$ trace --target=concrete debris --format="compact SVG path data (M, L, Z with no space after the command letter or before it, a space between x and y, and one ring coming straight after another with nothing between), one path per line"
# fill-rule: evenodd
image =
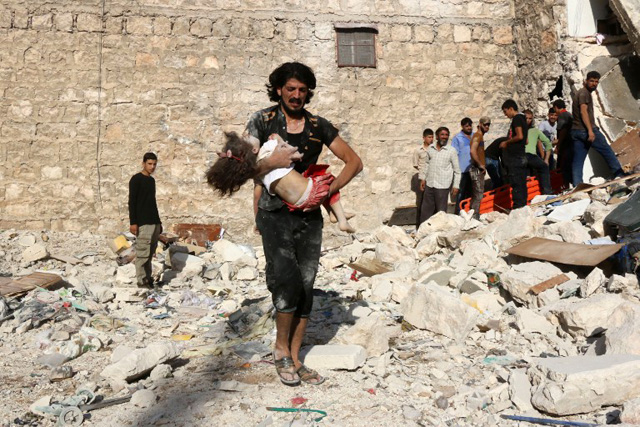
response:
M474 325L478 313L460 299L432 281L424 285L414 285L401 305L400 310L403 314L405 320L415 327L431 331L459 341L464 339Z
M525 369L514 369L509 376L509 397L512 403L522 412L528 412L534 409L531 403L532 392L531 391L531 385Z
M367 358L367 353L365 348L359 345L315 345L309 349L303 357L306 365L319 369L342 370L354 370L364 365Z
M592 412L606 405L613 405L622 403L632 398L636 398L640 392L640 355L604 355L602 356L577 356L544 358L534 359L534 364L529 373L534 389L531 401L534 407L546 413L559 416Z
M585 279L582 284L580 288L580 293L581 297L586 298L590 296L606 283L607 279L601 269L595 268Z
M25 249L22 253L22 261L27 264L47 258L49 255L49 253L45 246L40 244L35 244Z
M100 374L102 377L115 382L131 381L148 373L159 364L175 359L180 355L180 351L176 344L172 342L158 342L147 346L146 348L135 350L108 366L104 368Z
M620 418L620 421L625 424L636 425L640 425L640 397L624 402Z
M142 389L144 390L139 390L134 393L131 398L131 404L137 407L142 408L148 408L152 406L156 403L157 398L154 392L150 390Z
M617 327L626 320L613 315L623 307L630 307L631 310L636 305L615 294L598 294L586 299L571 298L563 300L544 308L548 318L555 324L559 324L562 330L574 338L583 337L589 337L600 333L613 327Z
M624 406L622 419L636 420L640 359L640 290L630 257L605 260L619 248L614 235L604 237L604 219L613 207L594 200L605 196L583 192L575 194L554 210L557 223L548 217L550 207L483 214L480 222L445 213L436 214L414 231L412 227L382 226L371 232L331 236L325 242L316 279L313 306L301 357L306 366L337 382L327 370L340 370L340 392L306 394L316 408L330 408L334 424L354 423L343 414L357 413L371 424L448 424L499 425L502 413L575 415L576 420L605 424L603 405ZM196 245L174 236L161 244L152 263L155 288L137 288L134 263L122 264L123 256L133 251L134 235L125 234L108 239L90 234L47 232L47 241L34 232L8 230L0 232L0 291L45 271L61 279L60 283L45 290L32 286L19 295L0 293L0 358L13 379L0 384L1 395L18 396L14 402L0 403L1 425L21 417L28 409L18 398L29 393L30 401L95 381L93 389L134 394L130 406L136 411L101 410L113 424L135 424L134 414L152 408L149 424L170 412L172 395L181 408L198 399L193 393L207 393L212 402L193 408L192 424L217 417L240 425L239 413L257 425L264 421L263 403L282 401L282 386L270 361L275 339L273 304L265 283L266 260L262 249L224 238ZM571 250L541 251L538 243L513 252L511 245L533 241Z
M355 344L364 347L369 357L376 357L386 353L389 349L389 340L401 334L400 325L388 325L386 320L382 316L372 314L367 317L357 320L355 325L345 332L341 340L344 344Z

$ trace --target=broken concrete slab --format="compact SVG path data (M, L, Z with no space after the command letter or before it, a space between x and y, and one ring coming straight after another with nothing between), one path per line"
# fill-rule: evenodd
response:
M385 264L389 264L391 265L408 260L412 261L416 259L416 254L415 250L398 244L378 243L375 248L375 256L377 260Z
M412 249L415 245L415 241L409 236L406 233L401 227L395 226L382 226L373 232L374 237L381 243L394 244L398 244Z
M349 267L361 273L365 276L369 277L388 272L392 270L391 266L376 259L371 259L363 257L356 262L348 264Z
M571 221L582 216L589 205L590 205L591 201L590 199L585 199L560 205L554 208L554 209L547 217L548 220L555 222Z
M376 313L357 320L355 325L348 329L340 340L345 343L359 345L365 348L369 357L376 357L386 353L389 349L389 340L401 334L401 327L397 324L389 324L383 317Z
M359 345L316 345L302 351L301 355L305 364L314 369L347 370L354 370L364 365L367 358L367 353L365 348Z
M587 298L593 294L597 290L607 283L607 279L602 270L596 267L596 268L592 270L582 283L580 287L580 294L582 298Z
M622 423L633 425L640 425L640 397L638 397L625 402L624 402L620 419Z
M524 333L538 333L544 335L555 335L557 327L552 324L543 316L527 308L522 307L517 309L516 314L518 328Z
M40 244L35 244L25 249L22 253L22 262L29 263L34 262L48 257L49 253L45 246Z
M246 255L246 252L238 245L228 240L224 239L220 239L212 245L212 250L215 255L223 262L234 262Z
M603 109L606 116L616 117L626 121L636 123L640 121L640 111L636 97L638 88L640 84L637 71L640 67L640 59L636 56L629 56L624 58L608 73L602 76L597 90L597 94Z
M640 4L634 0L612 0L608 3L617 17L622 27L632 43L637 54L640 55Z
M611 316L610 321L611 325L605 333L605 345L607 354L631 354L640 355L640 305L634 303L628 302L619 306Z
M141 377L150 372L157 365L176 358L182 353L174 342L157 342L147 346L146 348L137 349L123 357L116 362L109 365L103 369L100 375L107 380L117 382L128 382Z
M563 272L553 264L537 261L512 265L510 269L500 275L502 285L507 292L517 301L524 304L530 303L533 299L533 295L529 293L530 289L539 283L561 274Z
M632 398L637 397L640 392L640 356L632 355L604 355L600 356L580 356L541 358L534 359L529 375L534 385L534 391L531 401L534 407L549 414L556 415L567 415L592 412L606 405L618 405Z
M563 330L574 338L581 337L588 337L600 333L613 327L619 326L623 320L615 317L614 314L625 305L634 305L617 294L597 294L585 299L570 298L566 300L562 300L549 306L544 307L543 311L549 320L560 325Z
M436 253L441 249L438 243L438 238L437 234L429 234L420 240L415 249L420 260Z
M414 285L400 307L406 321L417 328L424 329L458 340L463 340L474 326L478 312L453 295L445 289L434 282L430 282L425 285L420 284Z
M453 230L451 229L458 230L465 225L465 221L462 217L444 212L438 212L427 220L421 224L416 235L416 240L421 240L428 235L441 232Z
M531 384L526 373L526 369L520 368L522 369L514 369L509 376L509 397L512 403L522 412L532 411L534 409L531 403L532 392L531 391Z

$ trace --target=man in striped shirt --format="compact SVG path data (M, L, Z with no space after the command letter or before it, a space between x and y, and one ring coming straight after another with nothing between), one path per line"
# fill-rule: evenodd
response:
M451 192L452 199L455 200L458 193L460 183L461 175L457 151L452 147L447 145L449 137L449 130L445 127L439 127L436 132L437 143L432 145L427 149L427 153L421 176L425 178L421 182L421 186L424 190L421 212L421 223L428 219L437 212L446 211L447 207L449 192Z

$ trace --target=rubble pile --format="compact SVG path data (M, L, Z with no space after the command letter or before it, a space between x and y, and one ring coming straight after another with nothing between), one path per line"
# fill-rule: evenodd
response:
M475 219L438 212L417 230L383 226L371 233L355 233L351 242L323 252L315 290L314 308L302 352L306 363L329 379L322 386L283 387L277 380L270 355L275 337L273 309L264 281L265 258L261 248L223 238L199 247L167 234L153 261L153 270L161 285L153 289L136 288L131 234L107 238L84 234L0 230L0 384L2 425L52 425L83 421L88 425L209 425L217 419L229 424L277 425L314 424L319 417L334 425L517 425L501 416L518 416L598 423L637 422L640 403L640 291L633 264L634 230L615 230L620 247L605 234L613 209L628 201L637 184L576 194L560 202L519 209L508 214L493 212ZM589 257L577 256L575 250L535 252L537 244L556 245L587 250ZM616 255L598 258L607 247ZM608 203L614 191L617 204Z

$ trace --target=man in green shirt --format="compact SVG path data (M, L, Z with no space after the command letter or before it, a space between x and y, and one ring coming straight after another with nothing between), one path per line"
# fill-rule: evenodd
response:
M525 154L528 168L538 177L540 184L542 194L553 194L550 183L549 160L552 149L551 141L545 136L543 132L534 126L533 114L531 110L525 110L524 112L529 129L527 135L527 141L525 147ZM544 160L537 154L539 142L545 147L540 151L544 152Z

